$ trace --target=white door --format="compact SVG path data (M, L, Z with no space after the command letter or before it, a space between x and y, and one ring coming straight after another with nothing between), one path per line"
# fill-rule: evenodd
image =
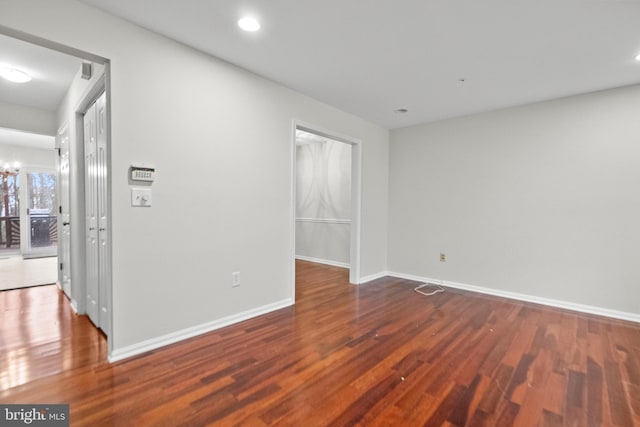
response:
M110 255L109 250L107 156L106 96L104 92L88 110L84 117L85 188L86 236L86 267L87 313L92 322L108 336L109 332L109 318L108 295L110 283Z
M100 328L99 308L98 251L99 246L98 241L97 189L97 162L96 155L97 147L96 104L94 103L84 115L84 143L85 165L85 220L86 228L85 232L86 240L86 308L88 316L96 326Z
M58 248L59 276L59 281L65 294L70 297L71 278L70 273L70 240L71 233L70 220L70 199L69 162L69 132L66 125L57 136L58 140L59 153L58 174L58 194L59 208L58 233L59 237Z
M108 243L109 230L108 227L108 198L107 153L106 100L106 94L104 93L96 100L97 138L96 163L98 230L98 267L99 289L99 308L100 328L109 336L108 305L108 285L110 282L110 255Z

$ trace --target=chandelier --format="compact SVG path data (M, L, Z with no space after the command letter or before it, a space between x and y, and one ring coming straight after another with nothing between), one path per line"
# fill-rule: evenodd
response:
M20 164L18 161L12 162L14 163L4 162L0 161L0 173L7 174L16 174L19 172Z

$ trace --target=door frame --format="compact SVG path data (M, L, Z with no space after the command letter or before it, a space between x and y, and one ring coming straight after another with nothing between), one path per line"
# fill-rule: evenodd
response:
M361 279L360 275L361 239L361 185L362 145L361 140L326 129L294 118L292 122L291 151L291 194L290 217L290 285L292 302L295 302L295 284L296 214L297 166L296 130L300 130L350 145L352 150L351 163L351 209L349 279L350 284L359 284Z
M103 74L88 88L75 108L75 136L76 146L72 152L79 159L75 164L78 168L82 167L82 171L78 170L75 175L77 181L82 182L82 190L78 189L80 195L78 205L81 215L77 215L75 222L80 224L74 229L81 231L82 241L81 257L82 261L82 275L78 274L82 279L81 289L76 296L76 302L79 307L82 303L82 315L87 313L86 303L87 299L86 273L86 244L88 233L86 225L86 212L85 161L84 116L90 108L104 92L106 99L106 124L107 154L106 158L107 188L107 228L106 247L108 263L106 270L105 278L99 278L100 285L106 287L105 291L107 311L106 315L107 319L105 327L96 326L104 332L108 341L109 355L112 351L112 340L109 339L113 329L112 279L112 221L111 208L112 204L111 179L111 139L110 116L110 100L108 88L108 63L105 67ZM72 258L72 267L74 263Z
M84 291L81 296L85 305L85 312L96 327L103 331L108 338L111 330L110 312L111 302L110 290L111 284L111 237L110 184L109 180L110 174L108 167L110 160L109 151L110 147L108 139L109 133L109 128L105 127L107 155L106 161L107 165L107 202L106 235L105 239L106 253L103 258L106 268L103 276L99 253L91 254L87 246L87 239L91 234L87 225L87 173L85 132L86 128L85 121L86 115L91 108L98 107L99 100L104 93L105 99L105 120L107 111L105 75L103 73L87 91L75 109L76 135L76 150L79 162L83 167L84 191L82 204L84 224L83 230L84 234L85 268L89 265L89 256L95 256L95 264L97 281L96 297L99 302L96 315L92 316L88 306L89 286L88 271L85 270ZM100 247L101 232L97 200L93 200L96 204L96 222L94 226L96 248ZM96 142L96 159L98 147L98 131L99 121L97 113L94 118L95 122ZM104 321L101 313L103 302L107 309ZM96 181L94 190L97 192L98 183Z
M64 227L70 227L70 182L69 169L71 165L71 148L70 143L71 139L68 119L60 127L57 132L55 145L58 153L57 158L56 165L58 181L57 184L59 209L58 212L58 284L68 298L71 299L71 277L70 273L71 259L71 230ZM63 140L67 149L67 167L66 178L63 180L61 168L62 150ZM68 205L65 206L66 212L62 211L63 201ZM69 236L68 241L65 236L66 230L69 230ZM65 274L69 279L65 281ZM62 197L66 194L66 198Z

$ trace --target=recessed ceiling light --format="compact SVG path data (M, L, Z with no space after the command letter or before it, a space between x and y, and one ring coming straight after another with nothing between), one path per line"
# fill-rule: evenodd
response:
M259 30L260 26L259 22L255 19L251 17L244 17L238 21L238 26L242 29L249 32L254 32Z
M0 76L9 81L16 83L23 83L28 82L32 80L31 76L24 72L14 68L10 68L6 67L7 68L0 68Z
M400 114L404 114L408 113L409 110L405 108L401 108L394 110L395 113Z
M640 61L640 54L639 54L634 58L638 61Z

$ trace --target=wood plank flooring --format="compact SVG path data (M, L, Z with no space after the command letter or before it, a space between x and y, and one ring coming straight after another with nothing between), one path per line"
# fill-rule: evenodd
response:
M84 316L72 315L68 303L55 286L0 292L0 403L70 403L72 426L198 426L202 425L295 426L640 426L640 325L520 302L453 290L427 297L412 292L417 283L399 279L385 278L359 287L348 285L347 270L297 261L297 305L114 364L106 363L106 342Z

